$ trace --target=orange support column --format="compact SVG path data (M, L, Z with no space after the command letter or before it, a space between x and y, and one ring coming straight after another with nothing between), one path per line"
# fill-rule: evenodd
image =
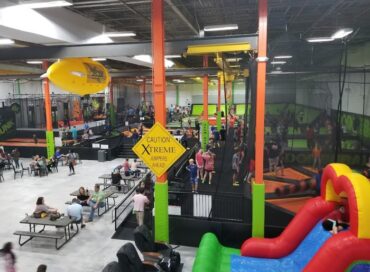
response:
M208 111L208 74L203 75L203 114L202 129L201 131L202 135L201 142L202 146L202 150L205 151L209 141L209 132ZM204 56L203 57L203 67L208 67L208 56L206 55Z
M54 155L54 150L55 146L54 143L54 139L52 123L51 102L50 96L49 79L44 77L43 82L44 99L45 107L46 131L47 154L48 159ZM48 68L48 61L43 61L42 69L46 71Z
M165 99L166 91L165 71L164 60L165 56L164 49L164 9L163 0L152 0L152 41L153 75L153 86L152 84L154 106L155 110L155 121L166 127L166 97ZM168 210L168 191L167 174L158 177L155 186L155 201L154 205L155 211L155 240L158 241L169 242Z
M257 81L257 89L256 112L256 127L255 158L256 165L255 174L255 179L252 185L253 194L252 197L252 237L264 237L265 209L265 187L263 178L264 146L264 129L265 107L265 96L266 74L267 50L267 16L268 18L267 9L267 0L259 0L259 23L258 52Z

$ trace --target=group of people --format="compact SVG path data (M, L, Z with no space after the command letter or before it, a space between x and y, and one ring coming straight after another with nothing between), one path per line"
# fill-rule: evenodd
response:
M94 188L93 192L89 192L89 190L82 187L79 188L79 192L77 196L71 200L71 204L66 208L67 216L71 218L75 224L81 224L81 228L84 228L86 222L92 222L94 218L95 212L96 209L101 208L105 206L105 196L104 192L100 190L100 185L96 184ZM44 197L38 197L33 215L36 218L43 218L49 216L54 216L59 217L65 215L60 213L59 213L58 209L51 207L45 203ZM83 206L90 206L90 213L87 221L83 219ZM73 230L73 225L71 227Z
M186 168L189 172L190 176L190 180L192 187L192 193L198 193L198 181L201 180L202 184L206 182L208 176L208 183L211 184L213 175L215 171L215 159L216 155L212 152L209 147L204 153L201 148L195 155L195 162L193 158L189 160L189 164Z

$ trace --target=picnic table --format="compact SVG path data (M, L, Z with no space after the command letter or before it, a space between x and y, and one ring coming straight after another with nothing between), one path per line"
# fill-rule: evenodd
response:
M102 175L97 178L102 179L103 179L103 181L104 189L105 189L111 185L107 186L108 185L108 181L111 180L112 180L112 174L104 174Z
M104 190L104 199L105 203L104 208L104 210L101 214L101 209L99 205L98 206L98 216L100 216L104 214L114 206L115 206L115 198L117 198L117 196L115 193L115 192L108 190ZM71 196L77 197L79 194L79 190L73 191L75 192L70 193ZM109 202L109 198L113 199L113 204L112 206Z
M20 246L22 246L35 237L49 239L55 239L55 246L58 251L62 247L76 235L79 231L78 224L68 217L62 217L53 221L49 217L41 218L35 218L32 216L28 216L19 222L22 224L29 224L29 231L16 231L12 234L20 236L18 242ZM47 232L49 233L44 233L45 227L50 227L57 228L64 228L64 233L59 231L54 231L53 233ZM72 224L76 224L76 231L71 231ZM38 225L43 227L37 231L36 228ZM22 242L22 237L30 237ZM62 241L60 240L64 241L58 245L58 241Z

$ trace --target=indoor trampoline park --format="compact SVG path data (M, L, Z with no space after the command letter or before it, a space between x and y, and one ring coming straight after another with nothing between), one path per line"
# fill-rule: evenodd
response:
M301 272L370 272L370 31L370 0L38 0L2 0L0 4L0 192L0 272Z

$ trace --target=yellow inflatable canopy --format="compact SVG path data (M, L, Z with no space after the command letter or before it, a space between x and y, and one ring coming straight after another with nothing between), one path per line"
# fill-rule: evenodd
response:
M109 73L105 67L101 63L94 61L89 58L66 58L68 59L63 59L56 62L49 67L47 71L47 76L51 82L63 90L79 95L94 94L99 92L108 86L110 79Z

